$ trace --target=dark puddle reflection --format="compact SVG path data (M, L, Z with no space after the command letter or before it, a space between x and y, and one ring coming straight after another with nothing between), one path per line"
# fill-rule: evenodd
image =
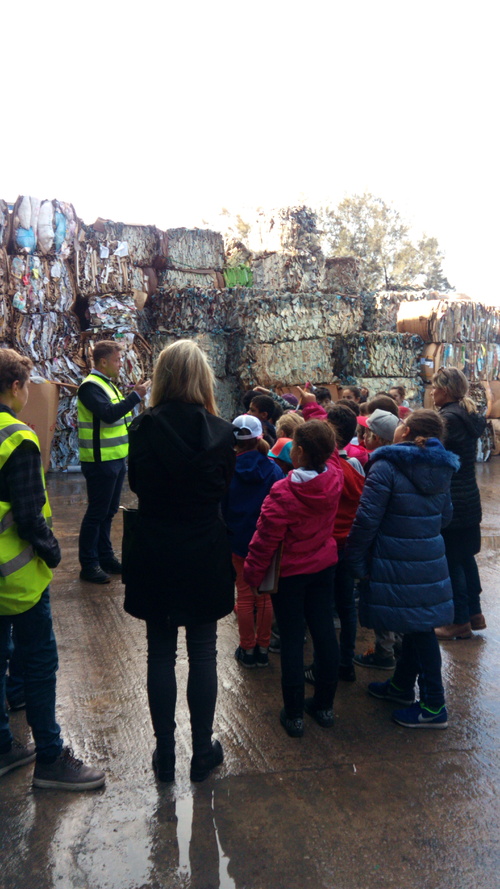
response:
M214 801L214 792L207 788L176 799L160 799L152 820L152 841L150 857L152 885L166 885L167 873L171 880L177 873L177 880L169 883L183 889L239 889L237 885L228 872L229 858L225 855L220 843L216 819Z

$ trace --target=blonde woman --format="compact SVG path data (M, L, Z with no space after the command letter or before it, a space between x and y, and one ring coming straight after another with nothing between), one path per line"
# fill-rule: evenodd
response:
M481 610L480 599L481 586L475 556L481 549L480 523L482 518L480 496L476 480L475 464L477 440L485 428L486 420L476 412L475 404L468 396L468 381L461 371L454 367L442 368L433 376L432 387L433 401L446 425L445 447L460 458L460 469L451 479L451 495L453 506L453 517L451 522L442 532L453 590L454 608L454 623L436 629L436 635L443 641L471 638L472 630L480 630L487 626Z
M129 485L139 498L138 527L124 571L126 612L146 622L148 643L148 698L157 747L153 755L153 768L159 780L169 782L175 779L175 720L176 688L175 667L178 627L185 627L189 666L187 699L191 720L193 752L191 763L191 781L203 781L224 757L219 741L212 741L212 728L217 692L216 655L216 621L232 611L234 604L234 585L231 552L219 504L229 485L235 464L234 438L231 424L218 417L213 390L213 373L203 352L192 340L179 340L162 350L154 370L150 408L134 420L130 428Z

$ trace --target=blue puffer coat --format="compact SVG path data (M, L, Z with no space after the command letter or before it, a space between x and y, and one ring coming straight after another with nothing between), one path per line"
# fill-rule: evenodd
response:
M453 622L454 614L452 592L441 529L450 522L452 515L450 483L454 471L458 470L460 462L456 455L446 450L437 439L428 439L424 448L405 442L377 449L373 454L359 507L348 539L346 556L356 577L370 577L360 598L360 623L379 631L390 630L402 633L424 631Z

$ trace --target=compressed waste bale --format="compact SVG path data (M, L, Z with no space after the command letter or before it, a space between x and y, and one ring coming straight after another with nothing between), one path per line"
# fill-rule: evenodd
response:
M330 338L324 338L272 344L246 344L239 355L232 353L228 370L238 376L242 385L247 388L253 385L259 385L267 387L302 385L309 379L321 379L331 382L335 381L332 369L332 343Z
M215 396L218 410L220 416L230 422L240 413L241 403L241 394L237 379L233 376L226 376L223 378L216 377L215 382Z
M332 257L325 260L319 282L319 288L322 292L333 293L337 293L355 294L359 293L361 284L361 264L359 258L348 256L350 257Z
M68 263L60 257L44 257L37 255L18 255L9 257L9 289L13 308L25 313L43 313L51 310L64 313L71 312L74 306L76 297L74 283L71 270Z
M487 417L494 419L500 419L500 382L491 380L482 384L486 388L487 400Z
M161 290L152 298L150 308L152 329L161 332L180 332L184 334L190 331L201 333L208 333L226 329L228 325L228 311L235 297L228 291L221 291L217 289L205 290L197 288L190 288L184 291L173 288L169 288L165 290Z
M164 288L170 288L174 287L178 289L192 288L209 289L213 288L224 289L225 285L224 279L221 273L214 270L199 270L195 269L189 270L167 269L158 273L158 286Z
M263 290L297 292L302 291L307 292L319 289L324 267L324 256L320 255L310 254L303 258L288 252L258 254L252 259L251 266L254 288Z
M104 244L99 247L95 247L92 242L86 241L80 244L74 258L76 284L78 292L83 296L87 297L91 295L129 293L133 292L133 267L128 257L111 253L109 248Z
M223 271L223 275L225 286L228 288L241 287L253 287L253 272L249 265L242 264L240 264L226 267Z
M119 296L113 295L93 296L89 297L87 313L90 327L106 329L118 332L128 332L137 330L137 307L132 295L126 294L120 294Z
M409 403L410 407L415 408L424 406L429 407L433 407L433 402L429 404L424 404L424 393L425 389L421 379L418 377L402 377L398 375L393 377L362 377L347 379L343 380L344 385L354 384L360 387L367 388L369 393L369 399L381 392L388 393L390 389L396 385L402 385L405 389L405 398Z
M167 230L166 234L167 240L167 267L171 269L188 270L193 269L222 271L225 264L224 243L221 233L209 230L197 229L176 228Z
M12 345L21 353L31 358L39 375L50 380L63 378L73 382L73 377L82 376L77 359L79 351L80 331L78 320L73 314L64 314L56 312L25 314L13 309L12 314Z
M111 254L122 245L126 244L127 254L132 264L139 266L153 266L159 261L166 260L167 252L167 241L165 233L155 226L149 225L145 226L127 224L99 218L93 225L85 227L87 240L93 241L108 247Z
M73 204L56 200L41 200L33 196L21 195L16 201L13 212L10 240L10 252L16 254L54 254L64 259L69 257L73 252L79 229L79 223Z
M391 332L363 333L346 337L336 337L333 350L335 371L340 378L353 377L411 377L417 374L419 369L419 360L423 347L423 342L419 336L408 334L400 334Z
M11 218L9 212L8 204L2 199L0 199L0 250L3 248L7 248L10 236L10 230Z
M11 317L10 300L8 292L8 259L7 254L4 248L0 247L0 345L8 345L10 341L11 331Z

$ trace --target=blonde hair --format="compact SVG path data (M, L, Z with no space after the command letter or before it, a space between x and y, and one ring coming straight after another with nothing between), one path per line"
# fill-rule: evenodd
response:
M293 438L294 433L296 428L305 422L303 416L299 415L295 412L289 412L291 413L286 413L281 416L276 423L276 435L277 439L282 437L287 438Z
M158 358L154 369L153 376L150 403L151 408L166 401L178 401L203 405L208 412L214 415L218 414L214 393L214 374L203 351L193 340L181 339L164 348Z
M454 402L458 402L470 413L476 413L476 406L473 400L466 395L470 387L465 376L458 368L452 367L442 367L433 375L432 382L435 388L446 390L450 398Z

